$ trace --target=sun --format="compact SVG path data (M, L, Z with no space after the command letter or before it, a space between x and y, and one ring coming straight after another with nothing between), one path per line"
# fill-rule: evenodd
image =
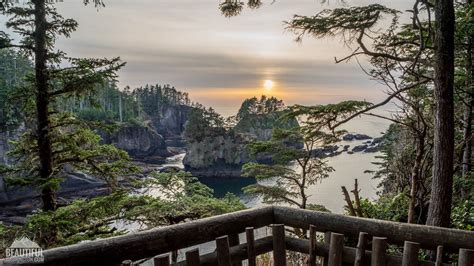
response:
M270 90L274 87L274 82L271 80L265 80L263 85L265 89L269 91Z

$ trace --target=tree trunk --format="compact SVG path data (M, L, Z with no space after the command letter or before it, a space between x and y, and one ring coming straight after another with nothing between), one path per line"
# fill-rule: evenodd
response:
M473 63L474 57L473 40L473 36L468 36L467 56L466 57L466 70L468 77L467 81L466 88L468 94L464 108L463 118L464 126L463 134L464 144L462 163L462 176L464 179L468 178L470 173L472 169L471 163L472 163L472 120L473 116L472 111L474 103L474 86L473 82L474 74ZM462 186L461 188L461 197L465 198L464 197L465 192ZM471 5L472 1L467 1L467 4Z
M454 70L454 26L455 20L454 9L452 0L437 0L435 6L436 30L435 44L436 48L435 53L436 62L435 67L435 89L434 87L435 105L434 144L433 155L433 172L431 198L428 214L427 225L446 227L450 225L450 220L452 197L453 173L454 145L454 111L453 92Z
M424 134L418 134L416 138L416 155L414 165L412 169L412 175L410 195L410 201L408 211L408 223L415 223L415 207L417 199L418 190L420 182L421 166L425 151L425 138Z
M44 182L51 178L52 170L52 154L51 141L49 133L50 129L49 112L49 102L48 87L49 79L47 67L47 32L46 9L45 0L34 0L35 31L34 35L35 51L34 49L35 61L36 100L37 114L37 121L38 125L37 132L38 151L40 162L40 169L39 173L40 177ZM42 191L43 210L52 210L56 209L56 204L55 193L53 189L49 187L45 187Z

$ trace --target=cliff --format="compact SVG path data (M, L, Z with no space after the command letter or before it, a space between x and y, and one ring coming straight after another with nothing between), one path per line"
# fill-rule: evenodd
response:
M206 132L206 136L197 140L188 140L186 144L187 151L183 161L186 171L190 171L194 175L200 177L217 177L222 178L237 177L241 177L241 171L242 165L250 161L251 157L246 145L256 140L265 141L271 139L272 133L274 128L291 128L299 125L296 120L282 122L278 120L279 114L275 113L250 115L245 118L240 120L235 127L229 130L224 130L221 128ZM271 158L260 157L256 160L270 162Z
M164 137L158 133L150 124L143 125L135 124L128 124L121 127L115 132L111 134L107 134L103 135L104 143L112 144L121 149L127 151L132 158L138 160L149 162L161 162L163 158L171 155L167 149Z
M155 115L151 117L153 127L155 128L158 133L165 137L165 139L172 139L181 136L184 130L188 117L190 111L193 107L188 106L184 105L174 105L172 106L165 106L160 109L159 115Z
M194 176L219 177L240 177L241 173L241 166L250 160L249 154L245 146L256 138L254 136L233 132L235 131L230 131L218 136L210 136L206 137L200 141L192 142L187 143L187 151L183 161L186 171L192 172Z

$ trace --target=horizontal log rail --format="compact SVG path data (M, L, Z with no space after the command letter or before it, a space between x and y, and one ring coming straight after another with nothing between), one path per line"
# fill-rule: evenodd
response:
M186 251L186 260L175 265L238 265L241 260L249 259L249 265L255 265L255 256L273 251L274 265L286 265L285 252L291 251L308 254L308 265L314 265L317 257L324 257L330 266L346 263L357 265L366 265L370 262L374 265L430 265L442 265L441 260L443 248L459 252L459 265L472 265L474 261L474 232L368 219L283 207L270 206L241 211L170 226L162 227L135 233L46 250L43 253L45 265L131 265L133 261L137 261L163 254L153 259L155 265L171 265L168 253L216 240L216 251L202 255L197 248ZM438 249L438 262L418 261L419 248ZM283 233L284 227L309 229L309 240L293 238ZM404 245L403 256L388 255L386 251L389 242ZM254 239L253 229L271 226L273 236ZM359 241L356 248L344 246L344 240L348 238ZM316 242L316 232L325 232L325 242ZM236 235L244 232L247 240L240 245ZM0 265L15 263L15 258L0 260Z
M335 214L274 206L273 209L275 223L281 223L293 227L309 229L309 225L313 225L320 231L324 232L328 231L341 233L347 236L358 236L360 232L365 232L372 236L383 236L388 238L389 242L396 244L402 244L406 241L411 241L420 243L425 248L435 248L440 245L444 246L446 249L457 250L461 248L474 249L474 232L421 225L401 223L379 220L346 216Z
M76 265L116 265L127 259L134 261L164 253L212 241L216 238L225 235L237 234L244 231L248 227L260 228L273 223L273 207L263 207L236 212L169 226L161 227L125 235L76 244L43 251L44 261L45 265L55 265L59 266ZM14 264L19 261L13 258L0 261L7 265Z

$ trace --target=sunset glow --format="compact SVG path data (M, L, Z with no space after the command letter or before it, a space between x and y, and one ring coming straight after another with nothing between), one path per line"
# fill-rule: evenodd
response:
M264 86L265 90L270 91L274 86L274 82L271 80L265 80L264 82Z

